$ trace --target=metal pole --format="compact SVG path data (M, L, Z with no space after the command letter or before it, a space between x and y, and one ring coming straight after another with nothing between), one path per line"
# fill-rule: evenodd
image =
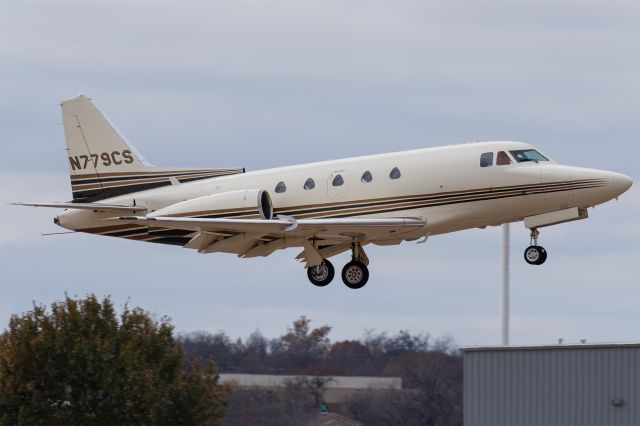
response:
M507 346L509 345L509 232L510 234L509 223L502 224L502 345Z

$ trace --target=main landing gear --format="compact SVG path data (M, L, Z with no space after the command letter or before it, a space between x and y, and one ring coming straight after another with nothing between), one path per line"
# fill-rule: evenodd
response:
M323 287L329 284L334 278L335 270L332 264L328 259L324 259L322 263L319 265L307 268L307 274L308 278L312 284L319 287Z
M352 244L352 260L343 267L341 275L343 282L346 286L352 289L358 289L363 287L367 282L369 278L368 263L368 259L359 243ZM325 258L320 265L314 266L307 268L307 274L308 278L313 285L320 287L328 285L334 277L335 271L333 265Z
M541 265L546 261L547 257L547 251L543 247L538 245L538 241L539 231L535 228L531 228L530 241L530 245L525 249L524 254L524 258L527 263L533 265Z

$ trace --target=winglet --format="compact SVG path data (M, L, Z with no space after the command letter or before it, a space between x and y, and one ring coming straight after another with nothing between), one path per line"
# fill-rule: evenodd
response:
M43 203L33 202L15 202L11 205L37 207L59 208L68 209L78 209L102 211L145 211L148 209L144 206L111 204L96 203L62 202L47 202Z

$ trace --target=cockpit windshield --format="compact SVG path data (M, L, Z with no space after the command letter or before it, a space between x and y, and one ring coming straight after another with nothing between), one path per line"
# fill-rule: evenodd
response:
M541 161L550 161L537 151L533 149L528 149L526 150L514 150L510 151L510 152L514 158L518 163L530 161L538 162Z

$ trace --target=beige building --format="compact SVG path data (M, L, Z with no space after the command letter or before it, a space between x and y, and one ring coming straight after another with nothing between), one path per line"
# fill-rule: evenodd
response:
M232 384L239 387L254 388L276 388L283 387L290 383L300 379L307 380L323 379L327 381L324 385L325 390L323 394L325 402L329 404L342 404L352 396L360 391L379 390L384 390L391 389L398 390L402 389L402 379L398 377L373 377L351 376L307 376L283 375L239 374L220 374L220 382Z

